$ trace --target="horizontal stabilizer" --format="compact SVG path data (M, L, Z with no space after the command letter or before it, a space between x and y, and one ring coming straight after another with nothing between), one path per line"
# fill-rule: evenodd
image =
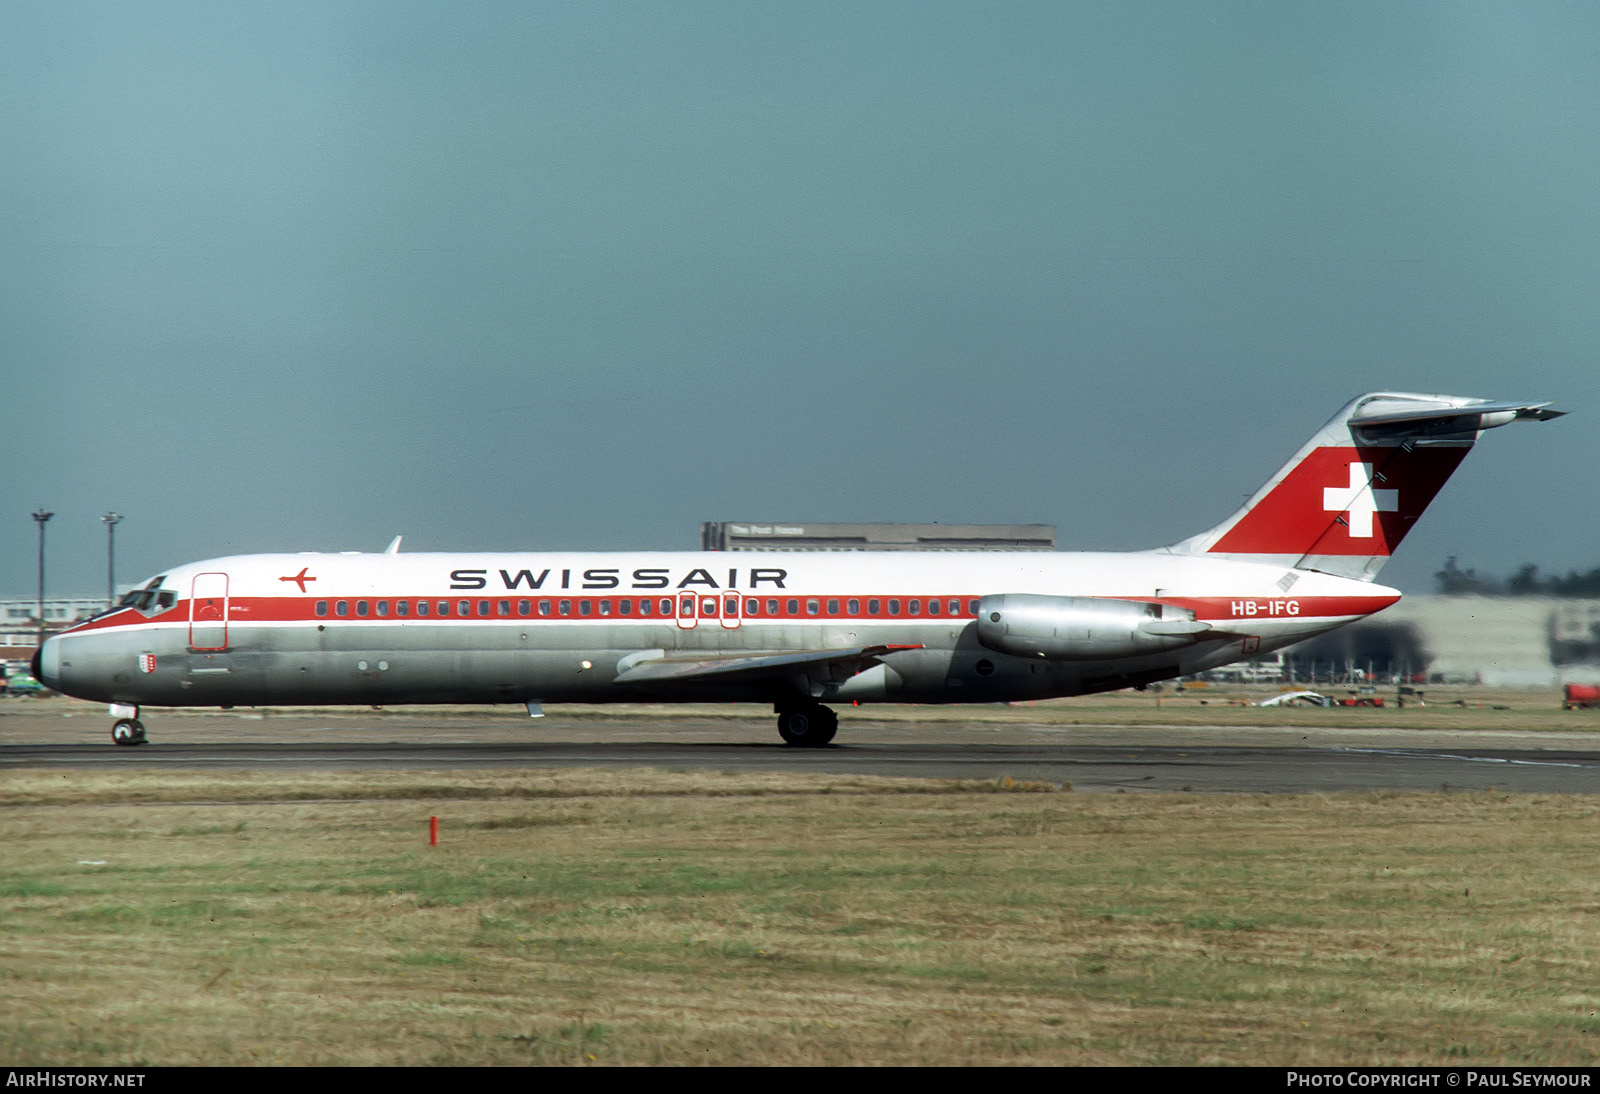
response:
M1517 421L1546 421L1562 416L1567 412L1551 409L1549 403L1502 402L1475 402L1461 407L1440 407L1420 409L1387 410L1384 403L1370 404L1350 416L1349 425L1362 438L1395 440L1408 438L1471 437L1481 431Z

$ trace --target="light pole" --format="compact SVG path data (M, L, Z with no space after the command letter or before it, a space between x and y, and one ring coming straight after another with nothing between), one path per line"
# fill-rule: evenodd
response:
M114 530L116 525L123 518L119 513L109 512L102 516L102 520L106 525L108 533L108 609L115 606Z
M42 508L33 513L32 518L38 523L39 537L38 564L38 603L39 645L43 646L46 636L45 609L45 524L55 514Z

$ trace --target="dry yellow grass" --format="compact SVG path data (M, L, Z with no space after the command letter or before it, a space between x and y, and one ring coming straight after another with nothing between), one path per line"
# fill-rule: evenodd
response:
M1594 1063L1600 1046L1600 800L1486 795L1150 796L1007 792L1003 785L820 776L573 772L9 775L0 790L6 869L0 888L0 966L7 1002L0 1028L0 1059L9 1064L866 1064L1255 1064ZM428 815L442 817L441 847L425 846Z

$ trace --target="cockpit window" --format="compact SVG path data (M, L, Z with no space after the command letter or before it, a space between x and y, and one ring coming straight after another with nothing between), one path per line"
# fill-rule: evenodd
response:
M134 608L147 616L170 610L176 604L176 592L169 590L156 591L162 578L157 578L142 588L131 591L123 596L117 605L117 609Z
M145 586L127 592L112 605L90 617L90 620L95 620L122 610L132 608L147 616L158 614L172 608L176 602L176 591L156 591L165 579L166 575L161 575L147 582Z
M123 608L134 608L150 617L165 610L178 603L178 593L168 590L158 593L163 581L166 581L166 573L159 577L153 577L138 589L123 593L122 600L117 600L117 606L108 611L119 611Z

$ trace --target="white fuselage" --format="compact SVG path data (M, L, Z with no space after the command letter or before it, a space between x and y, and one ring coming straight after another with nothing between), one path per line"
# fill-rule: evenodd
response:
M1393 589L1307 570L1162 551L1125 553L502 553L246 555L183 565L163 573L152 595L50 639L41 657L50 686L79 697L132 705L372 704L698 700L778 701L795 686L816 699L931 703L1033 699L1141 685L1257 656L1382 609L1400 597ZM980 600L1011 594L1160 605L1210 626L1170 648L1106 657L1018 656L979 641ZM755 671L618 680L630 667L649 659L709 664L718 659L876 648L869 667L848 673Z

